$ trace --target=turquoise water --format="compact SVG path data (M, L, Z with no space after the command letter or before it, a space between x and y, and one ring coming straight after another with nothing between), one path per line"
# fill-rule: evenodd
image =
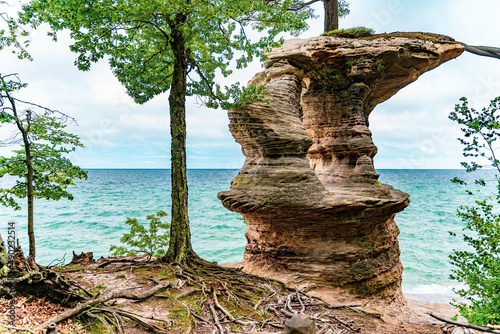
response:
M145 224L145 216L161 210L170 211L170 170L90 170L88 181L82 181L70 189L76 199L72 201L35 201L35 230L37 241L37 261L42 264L48 264L53 260L62 258L66 253L66 263L71 260L72 252L93 251L95 257L107 256L110 244L118 244L122 234L128 230L124 222L127 217L137 218ZM460 238L451 237L447 231L461 232L464 224L454 216L458 206L470 202L471 198L464 193L464 188L449 181L454 176L468 177L462 170L379 170L381 182L389 184L410 194L411 205L395 217L401 232L400 237L401 259L404 266L403 287L406 292L447 294L456 283L448 279L452 268L447 258L451 251L465 246ZM236 176L238 170L188 170L190 198L189 205L193 248L203 258L221 263L241 262L246 242L244 236L245 226L237 214L230 212L222 206L216 195L220 191L229 189L231 180ZM26 209L17 212L0 206L0 233L5 236L8 222L13 220L18 222L17 235L23 248L27 251ZM0 188L12 183L13 179L3 178L0 182ZM482 172L485 179L494 179L494 173Z

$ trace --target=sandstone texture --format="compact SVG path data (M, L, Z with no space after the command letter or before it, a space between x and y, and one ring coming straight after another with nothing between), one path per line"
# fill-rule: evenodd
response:
M269 103L255 102L229 112L230 129L246 157L245 163L231 185L231 190L222 192L218 196L225 207L242 215L247 223L247 244L242 264L245 271L277 277L297 286L322 289L326 287L339 288L358 296L378 296L393 298L400 295L402 268L397 238L399 231L393 217L409 204L409 195L379 182L373 163L377 150L372 140L368 119L376 105L386 100L424 73L461 54L465 47L444 36L425 34L399 33L370 36L364 39L351 39L324 36L305 40L293 39L268 54L269 59L264 64L265 70L255 75L250 84L263 84L267 89Z

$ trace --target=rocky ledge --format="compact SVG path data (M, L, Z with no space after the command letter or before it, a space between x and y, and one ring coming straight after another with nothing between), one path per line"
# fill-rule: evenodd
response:
M397 237L400 232L393 218L409 204L409 195L379 182L373 163L377 149L373 142L369 128L368 117L376 105L386 100L424 73L461 54L465 47L444 36L425 34L398 34L374 35L364 39L351 39L324 36L305 40L293 39L268 54L269 59L264 64L265 70L255 75L250 84L263 84L267 89L268 103L255 102L229 112L230 130L246 156L246 162L231 185L231 190L222 192L218 196L225 207L242 215L247 223L246 237L248 242L242 264L245 271L284 279L290 284L312 288L336 287L358 296L378 296L392 298L401 294L401 280L402 268Z

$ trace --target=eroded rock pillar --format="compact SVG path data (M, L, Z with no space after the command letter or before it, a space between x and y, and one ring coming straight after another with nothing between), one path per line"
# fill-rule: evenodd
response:
M373 162L377 149L372 140L368 124L369 114L377 104L386 100L404 86L416 80L419 75L460 54L463 50L462 46L443 36L425 35L425 39L398 34L363 40L328 37L289 41L281 48L272 51L263 71L255 76L250 84L264 84L268 91L269 103L250 103L229 112L230 130L246 156L245 164L231 184L231 190L219 193L219 197L227 209L241 213L247 222L247 243L243 263L245 271L279 278L295 285L307 285L311 288L337 287L355 295L393 297L400 294L402 268L397 237L399 231L394 220L395 215L409 205L408 195L378 181Z

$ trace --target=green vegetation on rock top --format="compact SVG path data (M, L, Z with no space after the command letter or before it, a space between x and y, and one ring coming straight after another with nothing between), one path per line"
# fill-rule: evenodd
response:
M323 36L330 36L348 38L354 38L365 37L373 35L374 32L373 29L364 27L352 27L354 28L342 29L338 29L330 31L324 33Z
M334 30L325 33L321 36L330 36L344 38L356 38L368 40L371 40L379 38L385 38L400 37L407 38L418 39L426 41L430 41L434 43L446 43L455 42L454 38L447 36L433 33L417 32L397 32L374 34L374 31L372 29L364 27L354 27L354 28Z

